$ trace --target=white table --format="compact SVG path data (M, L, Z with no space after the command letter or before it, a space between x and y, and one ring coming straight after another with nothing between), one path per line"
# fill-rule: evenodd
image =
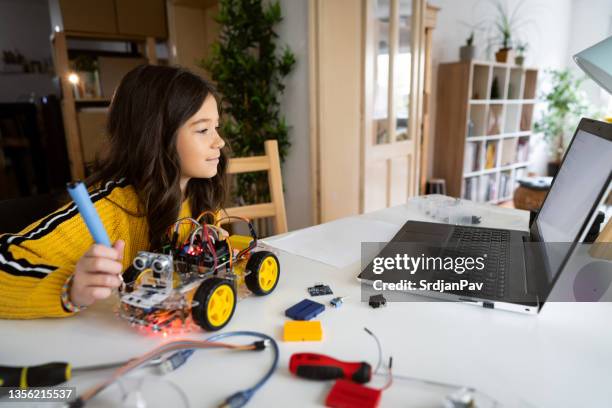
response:
M278 339L281 352L279 368L271 379L251 400L250 406L298 407L321 406L331 384L308 381L292 377L287 368L291 354L305 351L320 352L345 360L377 362L375 342L362 329L367 326L380 338L386 356L393 355L395 374L472 386L510 407L603 407L612 405L612 306L608 303L547 303L537 317L450 303L426 302L391 303L381 309L373 309L360 301L360 286L355 277L359 271L359 261L338 268L279 250L282 274L276 291L268 297L245 299L238 304L235 315L224 331L245 330L261 331ZM69 361L76 367L127 359L148 351L165 339L143 337L112 314L109 303L102 303L72 318L29 321L0 321L0 362L7 365L38 364L51 361ZM248 354L220 351L197 351L184 366L163 378L180 386L188 396L191 407L215 406L230 394L253 384L266 370L270 361L269 352ZM336 295L350 297L340 309L328 309L320 316L324 329L323 342L283 343L281 339L285 308L308 296L306 288L319 281L330 284ZM383 394L381 407L440 406L441 397L448 394L448 390L419 386L399 379ZM527 228L527 212L478 205L485 226ZM398 229L408 219L428 219L411 204L364 215L358 218L395 223ZM69 384L77 386L80 393L109 373L105 371L75 377ZM93 400L88 406L106 406L117 403L118 388L114 388ZM320 245L334 245L333 223L329 229L319 230L323 237ZM355 235L352 242L346 242L347 249L359 245L360 237ZM293 234L316 234L318 226ZM204 338L208 333L192 333L181 337ZM382 385L385 377L377 377L373 385Z

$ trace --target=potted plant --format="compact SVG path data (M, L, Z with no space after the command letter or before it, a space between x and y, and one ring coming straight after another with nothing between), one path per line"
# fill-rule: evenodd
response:
M264 154L264 140L275 138L278 142L280 159L283 163L290 147L289 128L280 108L281 96L285 88L284 79L292 70L296 62L295 55L288 47L279 44L277 29L278 25L283 19L279 2L275 1L251 0L247 1L219 0L219 13L215 20L220 26L220 40L212 45L209 57L202 60L199 64L206 69L221 94L225 117L221 125L221 132L231 146L234 153L238 156L248 156ZM268 181L265 172L240 174L236 177L233 201L239 204L253 204L269 201ZM236 80L239 78L248 78L248 80Z
M520 14L520 10L525 0L518 2L513 10L509 10L506 3L502 3L502 0L492 0L496 13L495 17L492 23L494 34L489 43L489 47L499 47L495 55L496 61L505 63L512 60L513 46L513 35L521 28L533 21L522 18Z
M460 60L464 61L468 61L473 59L475 55L475 48L473 45L474 36L474 32L472 31L470 35L466 40L466 45L460 47Z
M516 45L516 51L517 55L515 57L515 64L519 66L522 66L524 62L525 57L524 55L527 49L528 49L528 45L526 42L518 41Z
M555 176L569 140L580 117L589 113L590 109L585 96L579 89L584 77L576 78L568 68L563 70L551 70L546 72L550 79L550 89L541 96L547 103L545 110L534 124L534 128L536 132L542 133L549 147L548 176Z
M506 63L510 59L510 55L512 50L511 39L511 33L508 31L504 31L502 34L503 38L501 47L495 54L496 61L499 62Z

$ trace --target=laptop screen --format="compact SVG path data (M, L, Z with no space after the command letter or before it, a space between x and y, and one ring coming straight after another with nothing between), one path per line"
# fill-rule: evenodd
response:
M577 240L584 224L592 213L592 209L599 199L602 189L606 189L612 168L612 143L604 138L589 133L579 128L575 137L542 207L536 219L537 227L542 242L560 242L569 243Z
M586 223L590 221L594 207L600 203L601 197L608 188L612 171L612 139L610 135L610 125L590 120L583 119L566 154L549 192L537 217L531 228L532 234L537 241L547 243L540 247L545 264L540 268L546 283L542 282L542 289L551 289L550 285L559 274L565 261L587 227ZM543 299L548 295L542 292Z

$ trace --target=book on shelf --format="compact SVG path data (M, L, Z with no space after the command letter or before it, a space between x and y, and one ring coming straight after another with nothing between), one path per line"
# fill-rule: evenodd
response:
M472 177L464 179L463 189L464 193L463 196L465 199L472 200L477 200L478 196L478 178L476 177Z
M497 143L495 142L487 142L486 147L486 157L485 168L487 169L491 169L495 167L497 148Z
M521 163L528 161L529 149L529 139L527 138L519 138L517 145L517 151L516 158L517 156L517 161Z
M478 153L479 147L479 143L467 143L465 148L464 167L464 172L467 173L479 170L479 151Z
M490 201L496 199L496 179L495 175L489 175L484 177L481 181L479 201Z
M512 187L511 174L507 172L502 172L500 175L500 185L499 190L501 199L502 198L506 198L511 196L512 194Z
M496 184L496 179L494 176L490 176L487 181L488 187L486 201L492 200L496 198L497 187Z

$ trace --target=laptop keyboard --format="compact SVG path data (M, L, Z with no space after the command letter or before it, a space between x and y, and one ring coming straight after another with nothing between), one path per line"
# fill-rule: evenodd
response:
M462 274L452 273L445 273L443 279L452 282L467 279L471 282L484 284L481 292L463 293L469 296L481 297L484 293L487 297L502 298L506 293L506 280L508 265L510 232L503 230L486 229L456 226L446 246L442 252L442 256L465 257L465 256L478 257L486 255L484 262L485 266L481 271L475 270L467 271Z

